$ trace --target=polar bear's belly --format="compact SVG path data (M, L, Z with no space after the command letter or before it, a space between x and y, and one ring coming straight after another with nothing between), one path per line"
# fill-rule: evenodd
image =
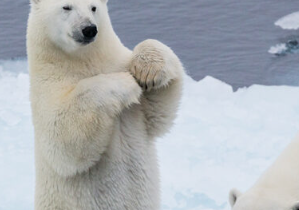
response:
M147 139L145 130L141 117L132 116L131 111L127 110L122 115L116 122L114 134L111 143L99 162L87 172L65 180L63 179L59 180L63 183L57 183L57 199L62 205L61 210L155 210L159 209L159 182L156 158L156 151L154 142Z

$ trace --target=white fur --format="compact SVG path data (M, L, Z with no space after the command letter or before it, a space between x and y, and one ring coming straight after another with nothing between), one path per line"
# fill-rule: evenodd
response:
M32 7L28 22L27 45L31 83L31 98L35 136L36 181L35 200L35 210L154 210L159 209L159 174L157 165L155 143L153 139L163 134L168 130L174 119L181 94L183 68L179 60L170 48L157 41L148 40L139 44L133 52L124 47L112 29L105 0L32 0ZM81 45L67 35L81 29L87 19L98 27L98 33L94 42L87 45ZM62 8L66 5L71 5L75 8L72 15L66 15ZM138 83L146 83L151 88L146 88L143 93ZM97 13L93 14L90 10L91 5L97 6ZM139 75L151 75L145 77Z
M253 187L243 194L236 190L233 190L230 192L229 199L233 210L299 210L299 178L299 135L283 152L276 161L263 175L257 182Z

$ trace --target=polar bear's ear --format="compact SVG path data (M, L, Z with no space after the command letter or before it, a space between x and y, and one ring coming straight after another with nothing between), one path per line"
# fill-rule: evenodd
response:
M104 3L107 3L109 1L107 0L100 0Z
M242 194L239 190L235 189L232 189L229 194L229 202L232 208L234 206L238 199Z

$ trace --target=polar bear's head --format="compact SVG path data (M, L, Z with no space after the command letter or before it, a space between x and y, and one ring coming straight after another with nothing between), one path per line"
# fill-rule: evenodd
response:
M235 189L231 190L229 196L229 200L232 210L299 210L299 199L294 195L290 195L290 193L282 191L278 191L272 188L254 188L243 194L239 191Z
M34 16L35 23L44 27L41 29L55 45L67 52L72 52L77 51L94 43L100 35L102 30L104 30L108 22L109 25L109 18L107 8L107 0L31 0L31 16ZM36 33L38 33L37 29Z

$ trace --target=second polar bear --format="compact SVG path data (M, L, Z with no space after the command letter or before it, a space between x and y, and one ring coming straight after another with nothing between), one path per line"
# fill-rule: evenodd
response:
M136 46L133 52L124 47L111 26L106 0L31 0L31 10L28 22L27 45L31 85L31 98L35 136L36 181L35 200L35 210L158 210L160 205L159 184L159 176L154 139L168 131L175 117L181 95L183 68L179 60L170 48L155 40L147 40Z
M250 190L243 194L236 190L235 189L230 192L229 200L233 210L299 210L299 141L299 134L295 139L283 152L276 161L262 176L257 182Z

